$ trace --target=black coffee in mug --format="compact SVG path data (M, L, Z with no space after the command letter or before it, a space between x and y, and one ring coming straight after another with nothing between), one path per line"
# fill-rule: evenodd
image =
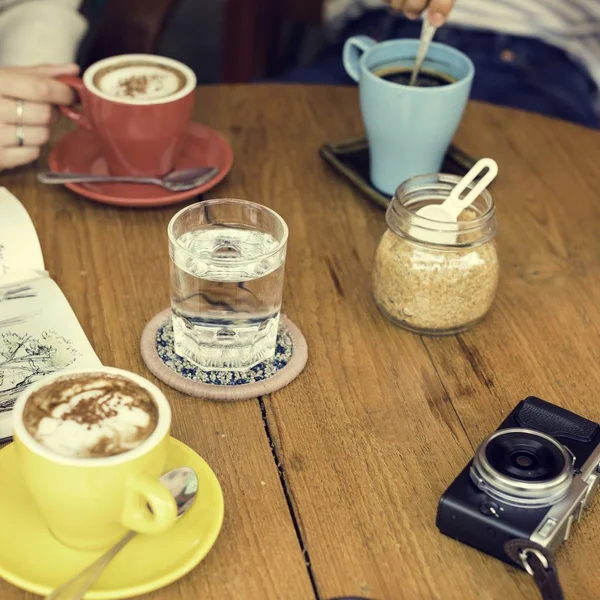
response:
M403 85L409 85L410 80L413 68L405 66L384 66L373 69L373 73L384 80ZM445 73L425 68L421 68L415 84L418 87L438 87L448 85L455 82L457 79Z

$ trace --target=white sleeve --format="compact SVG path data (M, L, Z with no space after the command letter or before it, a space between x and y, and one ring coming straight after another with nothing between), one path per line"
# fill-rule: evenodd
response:
M47 64L56 64L72 62L75 58L79 44L87 28L87 20L77 11L82 0L19 0L0 10L0 66Z

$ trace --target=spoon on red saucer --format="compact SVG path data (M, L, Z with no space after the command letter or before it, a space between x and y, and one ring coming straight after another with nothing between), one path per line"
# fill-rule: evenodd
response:
M218 167L197 167L188 169L173 171L162 177L142 177L97 175L76 173L45 171L38 173L37 178L41 183L52 184L79 183L125 183L158 185L168 190L175 192L190 190L203 185L216 176L219 171Z

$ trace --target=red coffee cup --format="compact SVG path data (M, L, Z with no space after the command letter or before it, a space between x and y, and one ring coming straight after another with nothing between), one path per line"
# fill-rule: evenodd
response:
M192 114L196 84L195 74L189 67L175 60L150 54L131 54L116 56L101 60L88 68L82 78L62 75L59 79L74 89L79 96L82 106L81 113L70 107L61 107L61 112L80 126L90 130L97 136L110 173L116 175L145 176L161 176L172 170L185 140Z

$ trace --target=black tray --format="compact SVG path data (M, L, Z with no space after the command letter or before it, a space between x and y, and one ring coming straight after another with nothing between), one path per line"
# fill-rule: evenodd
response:
M385 210L390 202L391 197L385 194L373 186L369 179L369 158L368 143L366 138L356 138L340 142L323 144L319 151L324 160L329 164L372 202ZM442 172L463 176L472 168L476 160L455 146L450 145L442 166Z

